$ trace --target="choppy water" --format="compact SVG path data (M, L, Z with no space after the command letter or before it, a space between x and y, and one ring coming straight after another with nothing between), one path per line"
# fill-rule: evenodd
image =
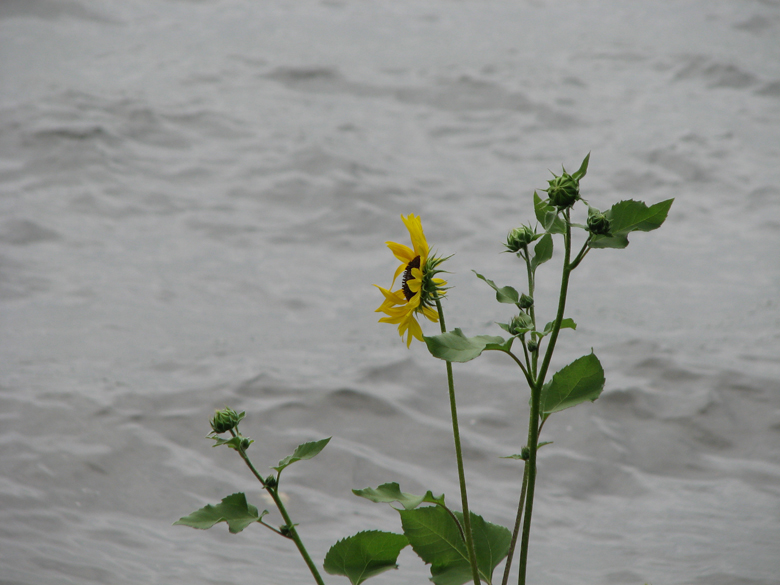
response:
M377 283L387 285L395 264L383 241L405 239L400 213L421 213L428 237L442 254L453 254L448 323L472 333L500 333L491 322L509 317L470 269L522 288L522 273L499 245L508 229L532 218L531 195L561 163L573 168L592 150L584 191L596 207L630 196L653 202L676 197L669 219L657 233L635 234L627 251L594 251L575 274L569 312L580 328L561 337L556 366L595 348L607 371L607 387L600 401L552 417L544 435L556 444L542 451L530 569L533 584L759 585L780 584L780 3L775 1L621 2L319 2L3 0L0 7L0 566L2 585L182 583L217 584L309 582L292 546L257 527L235 537L222 528L203 532L170 525L180 516L239 489L265 506L239 459L209 447L207 417L219 406L245 409L256 463L272 465L300 442L334 435L323 455L285 471L291 511L318 562L336 539L366 528L398 529L392 510L356 499L349 490L398 479L406 491L433 489L458 502L443 367L418 344L408 351L390 326L376 325ZM524 440L527 406L516 370L499 355L455 367L473 509L494 522L511 525L519 486L519 467L497 456L517 452ZM426 583L427 569L408 551L401 555L402 570L375 578L375 583ZM554 294L555 271L540 271L541 293Z

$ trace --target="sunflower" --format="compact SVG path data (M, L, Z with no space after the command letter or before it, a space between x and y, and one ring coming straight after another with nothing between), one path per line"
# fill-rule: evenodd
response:
M401 263L394 275L391 290L398 277L402 276L401 288L394 291L377 286L386 299L376 311L386 314L379 322L397 324L400 336L407 335L407 348L413 337L423 342L422 330L415 316L421 313L431 321L438 322L438 312L434 309L436 301L445 294L446 281L434 276L441 271L436 268L444 259L432 256L424 234L419 216L411 215L401 217L409 232L413 248L393 242L387 242L387 246Z

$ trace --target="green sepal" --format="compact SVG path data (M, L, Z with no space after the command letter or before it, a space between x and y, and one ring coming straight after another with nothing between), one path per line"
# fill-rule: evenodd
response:
M245 450L250 444L254 442L253 440L239 435L228 439L223 439L217 436L211 436L207 437L212 439L216 442L212 447L217 447L223 445L227 445L228 447L238 451L243 441Z
M550 233L546 233L541 239L534 248L534 255L531 261L531 267L532 271L536 270L538 266L546 262L552 258L553 252L553 241Z
M461 585L472 579L472 574L465 543L457 523L447 511L437 506L420 508L413 510L400 510L403 529L414 551L427 564L431 565L431 580L437 585ZM493 570L507 555L511 540L511 533L504 527L487 522L480 516L470 513L478 571L481 579L491 585ZM463 527L463 514L455 512L458 521Z
M256 507L247 503L245 494L239 492L226 497L218 505L208 505L176 521L173 525L184 525L199 529L207 529L220 522L227 522L230 533L239 533L251 524L258 521L268 514L267 509L259 514Z
M590 151L586 156L581 164L580 168L576 172L571 175L574 179L578 181L582 179L586 175L589 162Z
M570 318L564 318L561 322L560 329L566 328L570 328L576 330L577 324ZM553 329L554 321L551 321L546 324L542 332L541 331L541 336L545 336L551 333Z
M288 466L298 461L311 459L320 453L328 443L330 441L331 437L317 441L309 442L299 445L295 450L293 454L281 460L278 465L271 468L279 472L280 472Z
M401 491L398 482L384 483L376 488L368 488L360 490L352 490L353 494L367 499L376 503L387 503L398 502L407 510L414 509L422 503L431 503L444 506L444 495L438 496L434 496L429 489L424 496L419 496L407 493Z
M609 219L611 236L602 236L594 235L589 242L589 248L611 248L622 249L629 245L627 235L634 231L648 232L656 229L664 223L674 199L669 199L648 207L644 202L631 200L622 201L612 206L612 208L603 214Z
M496 300L501 303L516 304L519 302L520 295L517 290L510 286L499 287L491 280L473 270L472 270L478 278L484 281L492 288L496 291Z
M564 220L558 216L558 210L547 202L549 200L543 200L538 196L537 192L534 192L534 209L537 220L541 223L547 233L552 234L563 234L566 230Z
M495 350L509 352L514 340L513 336L506 340L499 336L480 335L475 337L467 338L460 329L456 327L453 331L438 335L424 338L429 351L433 356L446 361L462 363L475 359L485 350Z
M589 400L594 401L598 398L603 389L605 383L604 370L595 354L591 353L576 360L558 371L542 388L540 408L540 416L546 419L551 413L563 410Z
M409 541L404 535L380 531L363 531L339 541L332 546L326 555L323 566L326 572L333 575L342 575L347 577L353 585L358 585L369 578L388 570L398 568L397 559L400 551L408 545Z

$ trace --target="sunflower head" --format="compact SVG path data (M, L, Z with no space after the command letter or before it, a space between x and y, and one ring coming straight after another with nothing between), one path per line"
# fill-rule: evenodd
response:
M423 231L419 216L411 215L401 217L409 232L412 247L393 242L386 243L400 263L395 272L390 289L385 289L376 285L385 297L384 301L376 311L387 315L379 321L398 325L399 334L406 337L408 347L413 337L423 341L422 330L415 316L421 314L433 322L438 322L438 313L435 309L436 301L445 295L447 282L435 276L442 272L438 267L445 259L432 255ZM401 275L401 284L398 290L392 291L394 284Z

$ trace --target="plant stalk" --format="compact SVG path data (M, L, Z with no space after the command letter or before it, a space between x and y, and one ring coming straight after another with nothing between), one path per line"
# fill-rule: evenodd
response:
M452 365L450 361L446 361L449 395L453 428L453 433L455 446L462 504L466 542L474 585L480 585L480 581L473 539L467 493L460 437L453 378ZM446 333L443 310L440 302L437 297L436 302L441 332Z
M524 466L524 471L521 491L513 533L502 580L502 585L507 585L513 557L520 529L526 493L528 478L528 466L526 462Z

